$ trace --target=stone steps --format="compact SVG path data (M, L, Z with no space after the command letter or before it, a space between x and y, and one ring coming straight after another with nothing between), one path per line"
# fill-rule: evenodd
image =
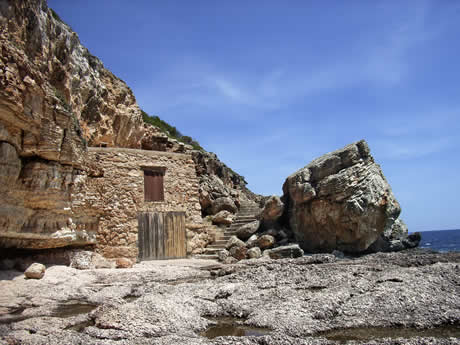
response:
M213 242L214 243L210 245L207 247L221 246L226 244L229 238L227 239L220 239ZM224 237L228 237L230 236L226 236Z
M222 248L220 247L209 248L211 247L209 246L205 248L204 247L204 252L203 254L209 255L213 254L217 255L220 250L221 252Z
M199 255L194 255L194 258L201 259L218 260L218 255L214 254L197 254Z
M203 254L195 255L194 258L207 259L212 259L217 260L219 252L224 249L228 241L232 236L236 234L237 229L244 225L256 220L255 216L260 213L261 209L254 204L250 203L242 203L233 223L225 229L221 229L216 235L216 240L211 244L206 247Z

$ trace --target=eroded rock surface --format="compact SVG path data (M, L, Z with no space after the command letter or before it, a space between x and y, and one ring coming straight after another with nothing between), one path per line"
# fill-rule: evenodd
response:
M283 186L283 200L287 203L289 225L301 247L307 252L330 252L334 250L356 253L365 251L386 229L390 229L400 214L400 207L378 164L375 163L367 143L363 140L320 157L287 178Z
M404 327L422 330L443 325L460 325L460 253L439 254L421 250L409 250L404 252L372 254L355 259L338 259L332 254L318 254L292 259L271 260L267 258L241 261L237 264L223 267L204 260L181 260L144 262L126 270L103 269L82 271L62 266L51 266L42 280L25 280L20 272L0 270L0 306L0 341L4 343L59 344L235 344L259 345L310 344L339 344L338 340L327 339L324 332L334 329ZM208 339L199 334L215 323L209 318L223 316L236 318L244 325L270 329L269 334L261 337L224 337ZM438 338L428 337L420 330L420 335L413 338L358 340L352 344L458 344L458 336L450 339L445 335ZM78 304L73 313L68 311Z
M70 201L73 188L85 174L82 167L87 145L119 146L137 148L144 131L144 127L140 111L132 92L126 84L104 68L102 62L81 45L77 34L52 11L44 0L32 0L20 1L2 0L0 6L0 113L0 247L51 248L72 245L85 245L95 243L94 226L97 220L82 214L76 215L71 212ZM72 216L76 222L74 228L66 221Z
M264 207L262 211L258 216L261 222L261 226L265 229L268 229L275 226L278 220L283 214L285 205L282 201L279 196L270 196L265 202Z
M217 155L213 153L200 151L193 151L192 156L196 166L197 175L200 179L200 202L204 215L215 214L222 210L227 210L230 212L235 213L241 202L249 200L258 201L262 197L251 192L246 186L247 183L243 177L235 172L218 159ZM226 206L222 209L220 201L226 200Z

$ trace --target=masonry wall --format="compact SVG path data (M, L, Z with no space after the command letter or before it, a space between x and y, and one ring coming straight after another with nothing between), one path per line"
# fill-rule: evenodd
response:
M198 196L199 185L195 170L195 165L190 155L165 152L115 148L89 148L87 159L87 176L83 176L76 187L77 192L73 194L72 209L79 213L83 211L90 217L98 220L96 227L97 249L103 256L110 258L125 257L135 259L138 254L138 225L137 216L139 212L152 211L185 211L188 223L201 218L201 208ZM149 168L166 168L164 176L164 202L144 202L144 170Z

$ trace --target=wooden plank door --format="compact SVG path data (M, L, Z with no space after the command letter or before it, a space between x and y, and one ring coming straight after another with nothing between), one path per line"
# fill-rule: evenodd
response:
M185 212L144 212L138 214L138 236L139 260L169 259L174 258L182 258L186 256L185 216Z

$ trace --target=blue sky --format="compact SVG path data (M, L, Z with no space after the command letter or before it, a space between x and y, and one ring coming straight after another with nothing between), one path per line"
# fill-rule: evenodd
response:
M194 137L209 151L217 153L221 160L245 177L251 190L261 194L280 194L284 179L316 157L363 138L368 141L375 159L380 165L403 209L402 217L412 231L460 228L459 176L460 84L460 2L447 0L429 1L252 1L170 0L166 1L86 0L73 1L49 0L49 5L78 33L82 43L112 71L132 88L140 105L147 113L157 115L175 126L184 134Z

